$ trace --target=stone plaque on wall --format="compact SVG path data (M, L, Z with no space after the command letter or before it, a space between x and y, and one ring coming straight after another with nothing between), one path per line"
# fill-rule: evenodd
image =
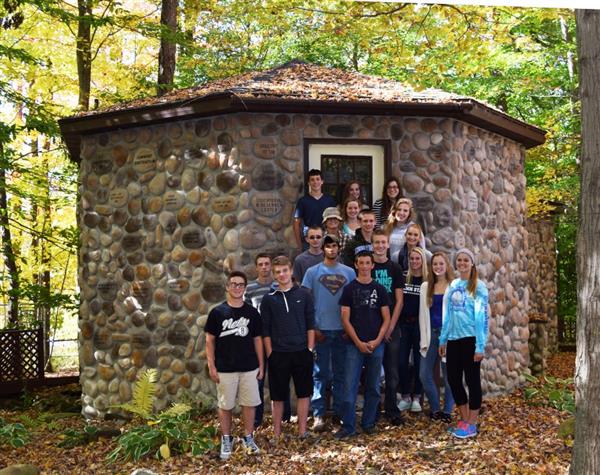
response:
M278 148L277 143L274 139L260 139L255 143L254 148L254 152L257 157L265 159L271 159L275 157L277 153Z
M263 163L255 168L252 173L252 182L256 190L261 191L270 191L280 189L284 183L284 176L281 170L272 163Z
M103 300L112 300L116 297L118 285L115 281L102 281L97 284L97 289L100 296Z
M127 203L128 199L128 191L124 188L118 188L111 191L109 195L109 202L112 206L117 207L122 207Z
M149 171L155 169L157 160L155 154L153 150L148 148L140 148L135 154L133 160L133 167L136 171L140 173L144 173Z
M251 199L251 204L254 210L259 214L269 217L275 216L281 212L284 204L284 200L276 194L272 193L256 193Z
M91 166L94 173L101 175L108 173L112 170L113 163L112 160L106 159L99 159L101 160L96 160L92 162Z
M183 232L181 239L182 244L189 249L195 249L204 247L206 244L206 239L204 233L199 229L190 229Z
M237 207L237 201L236 197L232 196L227 196L225 197L218 197L213 199L212 206L214 212L220 213L234 211Z
M163 199L164 203L165 209L170 210L179 210L185 203L185 196L180 192L171 190L166 192Z

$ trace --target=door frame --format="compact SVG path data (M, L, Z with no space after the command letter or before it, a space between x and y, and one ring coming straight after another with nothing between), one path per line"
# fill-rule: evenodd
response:
M346 138L305 138L303 142L304 152L303 168L304 168L303 178L304 182L304 192L307 193L308 191L306 180L306 176L309 170L309 150L311 145L355 145L378 146L382 147L383 151L383 165L384 171L383 184L391 175L392 163L392 157L391 140L381 139L368 139ZM379 194L382 189L373 189L373 202L380 198ZM339 152L342 156L345 152Z

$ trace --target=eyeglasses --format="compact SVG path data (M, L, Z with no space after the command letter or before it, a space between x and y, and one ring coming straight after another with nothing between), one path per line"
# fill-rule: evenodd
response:
M321 239L322 237L322 235L311 235L313 236L308 236L308 239L312 240L315 239Z
M246 286L246 284L244 283L240 283L230 282L229 285L230 288L239 289L245 288Z

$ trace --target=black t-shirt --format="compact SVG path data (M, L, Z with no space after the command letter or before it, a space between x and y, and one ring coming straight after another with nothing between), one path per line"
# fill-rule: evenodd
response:
M420 303L420 290L423 279L420 277L413 276L411 283L407 283L404 278L402 282L403 294L403 305L399 321L400 323L411 324L418 323Z
M217 371L226 373L231 372L241 372L252 371L259 366L254 344L254 337L260 337L262 332L260 316L256 309L247 303L238 308L232 307L225 302L210 311L205 327L205 332L215 336L215 364Z
M403 278L402 275L402 271L399 265L394 263L389 259L384 263L375 263L375 266L371 274L374 280L385 288L390 298L390 312L392 312L396 303L395 292L396 289L402 289Z
M361 284L358 280L354 280L344 288L339 304L342 306L350 307L350 322L354 329L359 339L364 342L370 341L377 338L383 321L381 314L381 307L390 306L390 300L385 288L373 280L368 284Z

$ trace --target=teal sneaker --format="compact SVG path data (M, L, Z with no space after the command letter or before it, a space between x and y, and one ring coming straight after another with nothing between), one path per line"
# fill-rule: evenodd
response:
M463 439L476 436L478 432L477 431L477 427L475 424L471 425L469 424L463 423L463 425L458 428L451 434L458 438Z
M447 432L451 434L452 434L457 430L464 427L465 426L467 426L466 422L462 420L458 420L457 425L455 426L451 426L451 425L447 428Z

